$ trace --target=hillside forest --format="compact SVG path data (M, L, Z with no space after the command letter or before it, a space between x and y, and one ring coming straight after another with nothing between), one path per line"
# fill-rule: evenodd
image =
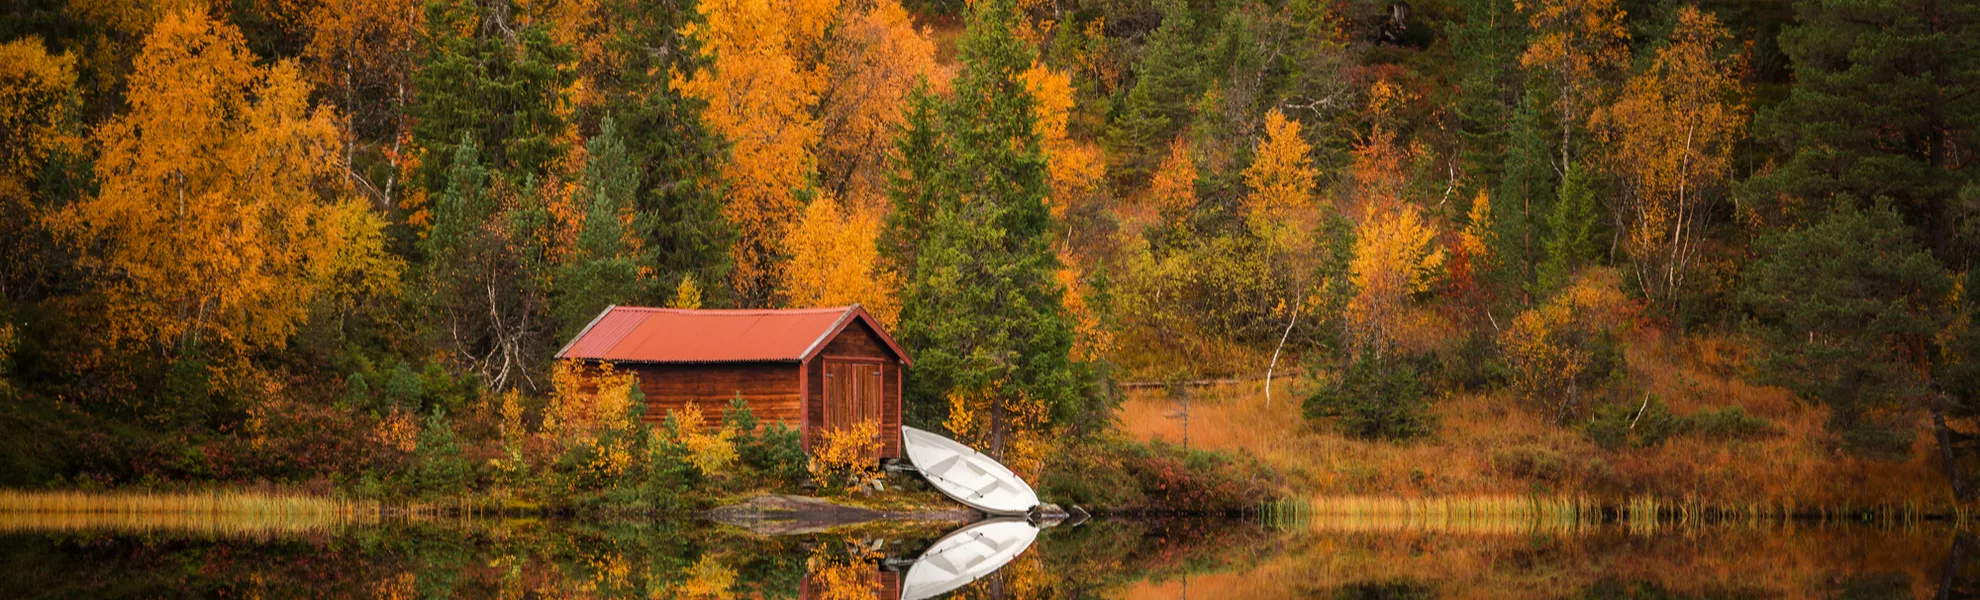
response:
M743 471L795 481L817 473L781 425L758 424L744 406L712 405L647 426L628 376L554 363L554 351L609 304L722 309L864 305L913 353L906 421L988 447L1026 474L1056 469L1072 444L1129 444L1133 422L1206 382L1237 380L1263 393L1234 400L1294 432L1377 453L1495 452L1494 437L1461 438L1514 421L1562 447L1492 458L1497 470L1552 491L1677 491L1592 467L1685 443L1721 460L1783 446L1862 472L1910 468L1931 474L1920 501L1967 500L1980 490L1980 300L1980 5L1952 0L629 0L17 0L0 12L0 486L71 487L273 484L387 495L453 490L533 490L537 500L622 496L644 500ZM1709 403L1672 391L1665 368L1710 376ZM1325 467L1291 468L1278 485L1346 486ZM1460 484L1417 470L1390 491L1431 493ZM1173 439L1127 453L1160 462ZM1179 464L1248 460L1186 453ZM1712 479L1705 462L1672 478Z

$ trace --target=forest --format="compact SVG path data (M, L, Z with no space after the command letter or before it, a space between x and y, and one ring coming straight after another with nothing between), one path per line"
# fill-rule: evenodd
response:
M907 422L985 446L1053 491L1104 505L1110 480L1233 506L1291 487L1415 495L1459 491L1698 494L1731 501L1852 502L1864 496L1796 485L1898 489L1908 502L1970 501L1980 486L1980 275L1980 5L1951 0L716 0L19 0L0 10L0 461L0 487L79 488L270 485L384 498L479 490L546 504L603 501L669 506L703 482L774 481L857 487L856 448L804 457L783 425L759 423L741 402L670 415L651 428L626 374L591 377L551 356L608 304L726 309L864 305L915 355L906 388ZM1322 445L1277 458L1199 426L1197 448L1165 437L1171 404L1218 380L1252 387L1200 409L1239 411ZM1484 475L1446 475L1426 466L1475 456Z

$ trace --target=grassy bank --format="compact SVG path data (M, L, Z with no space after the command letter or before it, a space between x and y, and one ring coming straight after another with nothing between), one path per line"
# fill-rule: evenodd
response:
M1606 449L1582 422L1558 424L1509 391L1447 393L1431 401L1435 433L1410 442L1364 441L1344 436L1326 419L1308 421L1297 406L1309 380L1276 380L1269 406L1261 383L1247 382L1192 388L1188 432L1191 447L1250 454L1286 477L1287 484L1302 495L1428 497L1458 495L1548 495L1582 497L1611 506L1650 496L1672 504L1687 502L1723 506L1762 505L1796 511L1830 511L1859 507L1881 507L1890 511L1945 510L1950 504L1948 487L1932 461L1933 442L1919 417L1910 454L1894 461L1859 457L1841 451L1838 436L1824 427L1830 412L1825 406L1798 401L1785 390L1748 383L1738 376L1742 358L1711 340L1676 343L1634 339L1627 354L1627 375L1668 413L1667 423L1687 424L1653 444L1630 443ZM1123 431L1133 439L1179 442L1184 434L1174 395L1162 389L1132 389L1118 414ZM1721 434L1729 414L1745 429L1737 435Z

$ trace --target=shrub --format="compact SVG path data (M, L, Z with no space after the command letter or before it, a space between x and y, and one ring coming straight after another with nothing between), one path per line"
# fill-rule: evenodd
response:
M1536 445L1521 445L1495 450L1492 456L1492 464L1495 469L1519 477L1551 482L1557 482L1566 478L1572 468L1566 456L1550 448Z
M1622 353L1616 335L1635 315L1636 308L1621 291L1621 278L1613 269L1593 268L1584 271L1573 284L1543 305L1519 314L1499 336L1499 345L1511 373L1512 386L1553 413L1557 422L1569 423L1590 396L1620 372Z
M1606 404L1597 408L1582 427L1583 433L1595 444L1609 450L1617 450L1626 446L1655 447L1671 436L1688 430L1690 424L1687 419L1672 414L1661 401L1652 396L1636 407L1631 407L1621 403Z
M414 493L421 495L444 495L461 493L467 490L472 478L471 467L450 423L443 413L437 411L429 415L418 439L418 445L413 454L408 481Z
M875 421L861 421L849 427L825 431L822 441L815 447L809 470L820 489L829 492L850 490L869 484L878 478L879 472L873 456L879 451L878 427Z
M1324 382L1304 400L1303 409L1308 419L1335 417L1337 425L1344 434L1357 438L1401 440L1430 435L1434 424L1416 358L1377 358L1373 353L1365 353L1350 363L1336 377Z
M1114 438L1099 438L1070 443L1040 479L1039 493L1055 500L1104 510L1210 514L1225 514L1253 509L1274 497L1273 475L1253 457L1184 448L1158 441L1146 444Z
M1777 428L1766 419L1751 415L1742 406L1734 405L1715 410L1701 411L1690 418L1695 431L1702 435L1720 439L1746 439L1767 436L1777 432Z
M807 458L802 449L799 433L782 422L761 426L746 402L738 395L731 403L724 417L725 426L738 433L734 442L741 464L759 477L775 486L796 486L807 477Z

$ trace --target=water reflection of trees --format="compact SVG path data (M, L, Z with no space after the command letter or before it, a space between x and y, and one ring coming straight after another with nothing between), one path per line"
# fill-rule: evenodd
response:
M1805 528L1721 528L1647 536L1607 530L1513 536L1393 532L1371 533L1285 532L1220 521L1104 521L1045 530L1035 545L998 571L959 590L953 597L968 600L1041 600L1130 597L1177 598L1186 579L1191 600L1281 597L1363 598L1476 597L1668 598L1806 597L1891 598L1980 598L1980 544L1973 535L1945 529ZM76 532L0 535L0 598L164 597L798 598L840 600L899 597L900 569L942 534L944 527L899 526L805 536L765 537L699 523L581 523L550 521L417 522L265 537Z

